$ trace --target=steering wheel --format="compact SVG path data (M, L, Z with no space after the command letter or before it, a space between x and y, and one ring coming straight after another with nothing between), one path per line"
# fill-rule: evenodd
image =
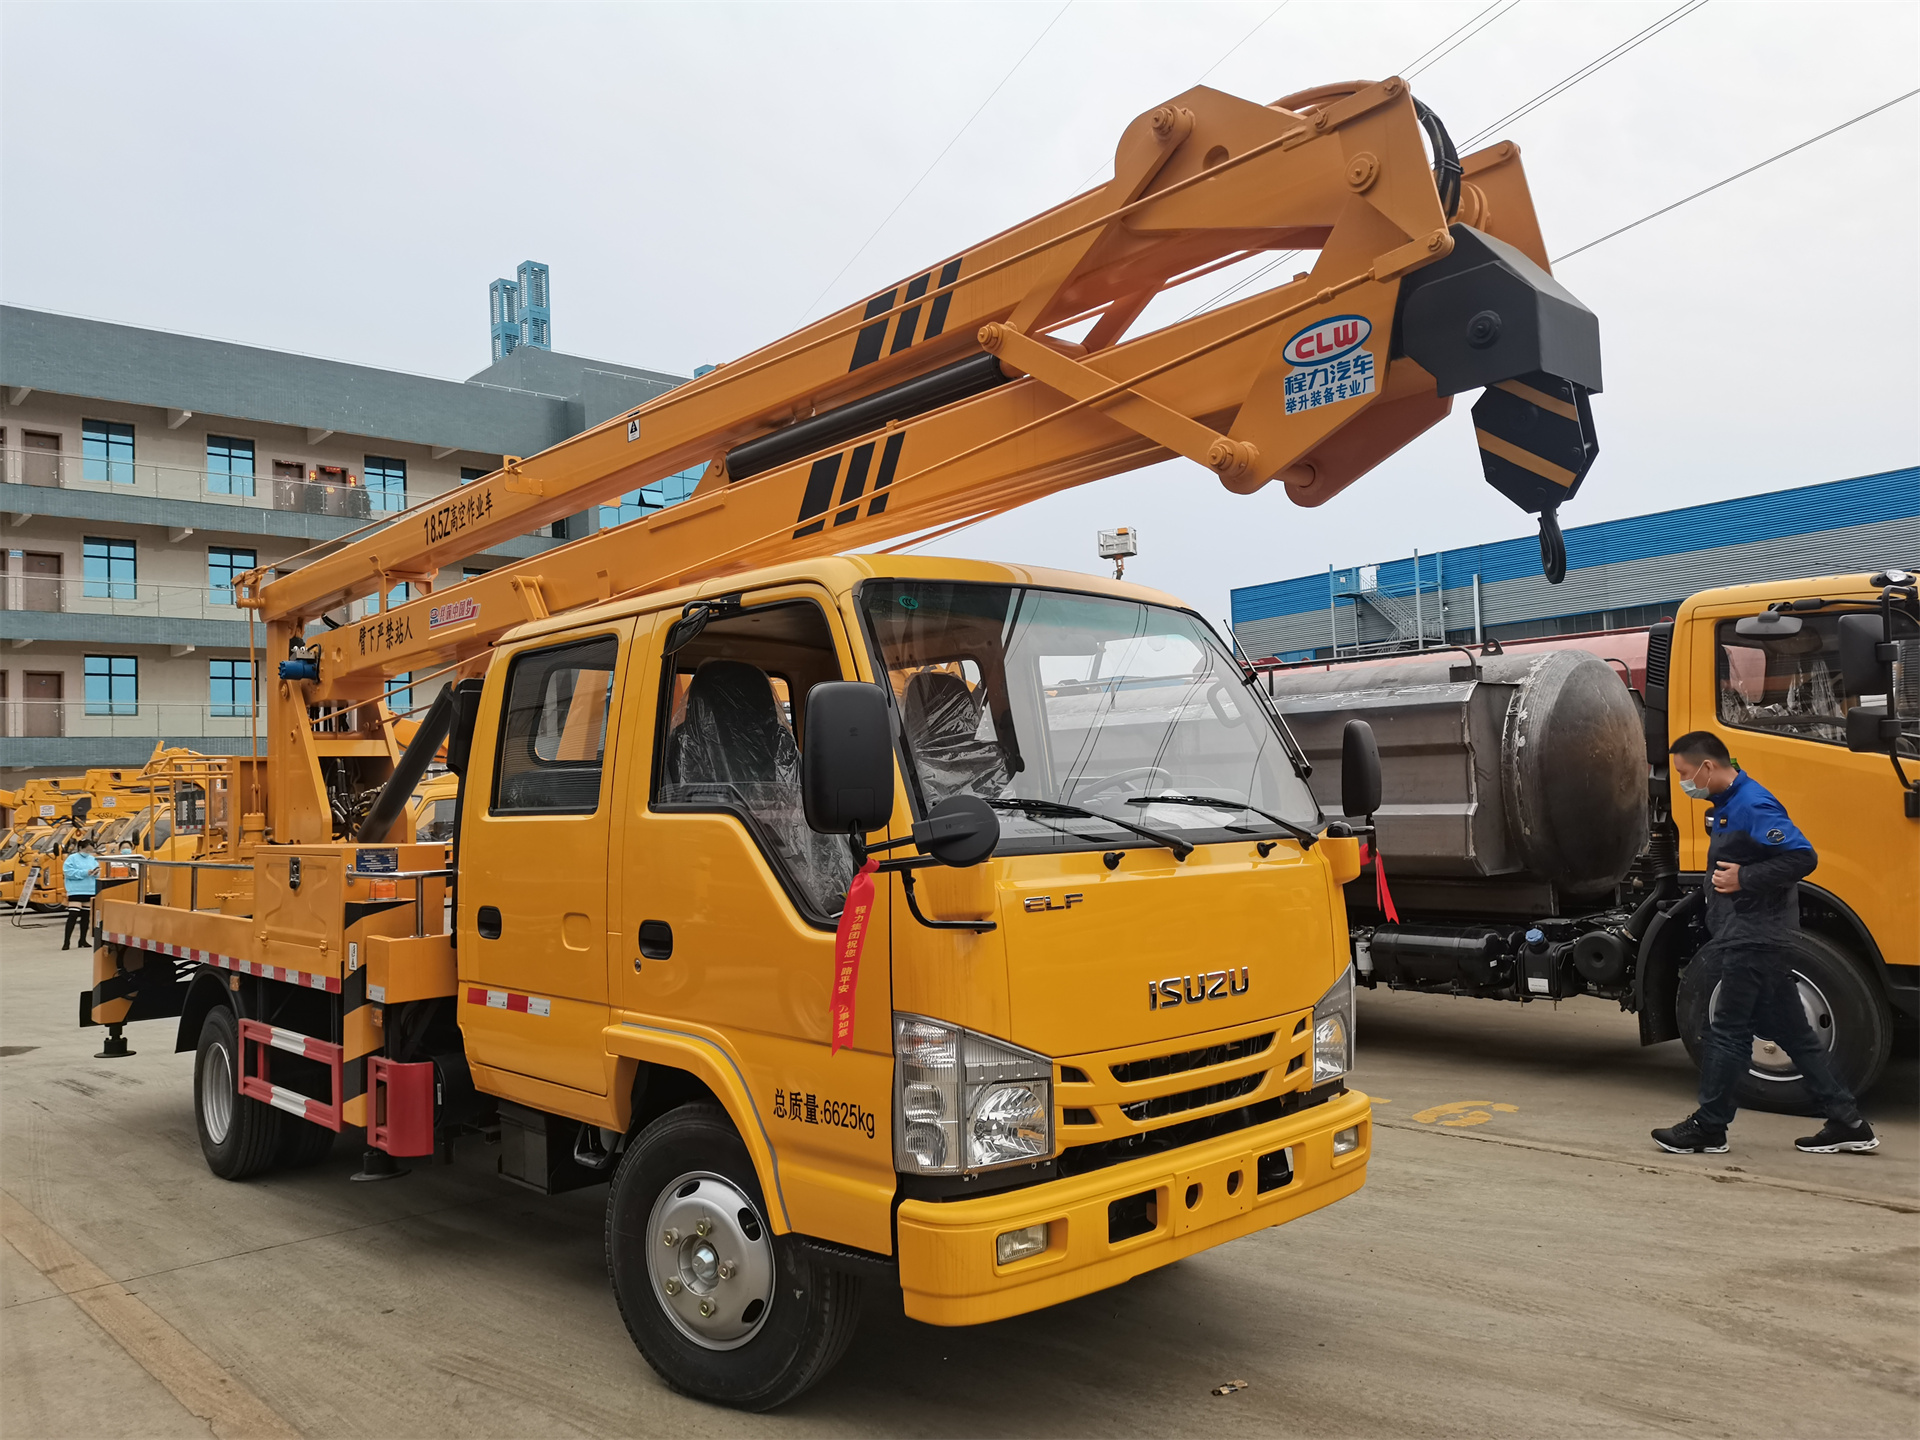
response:
M1135 785L1143 791L1147 787L1140 782L1149 782L1157 778L1164 782L1173 779L1171 772L1159 766L1144 766L1118 772L1098 782L1091 787L1076 794L1073 803L1084 805L1088 800L1124 785Z

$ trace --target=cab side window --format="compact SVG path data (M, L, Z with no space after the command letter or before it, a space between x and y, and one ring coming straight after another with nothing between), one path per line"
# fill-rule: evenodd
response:
M854 869L845 838L818 835L807 826L801 806L799 783L800 746L805 734L805 697L814 684L842 678L826 616L810 601L754 607L708 623L695 639L666 660L661 699L662 742L658 747L652 806L655 810L723 812L740 818L801 911L820 922L839 914Z
M598 808L618 645L617 638L609 636L517 655L509 671L493 785L492 814L589 814Z
M1733 619L1717 625L1718 718L1728 726L1837 744L1845 744L1845 714L1857 701L1847 690L1839 663L1837 615L1801 615L1801 626L1795 634L1764 637L1738 635Z

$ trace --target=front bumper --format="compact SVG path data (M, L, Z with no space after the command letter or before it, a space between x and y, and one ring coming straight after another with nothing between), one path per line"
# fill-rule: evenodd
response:
M1370 1099L1362 1092L1349 1091L1310 1109L1229 1135L1082 1175L979 1199L946 1203L908 1199L898 1209L898 1264L907 1315L940 1326L974 1324L1029 1312L1118 1284L1160 1266L1323 1207L1361 1188L1370 1154ZM1004 1266L996 1263L995 1238L1003 1232L1041 1224L1049 1226L1047 1250ZM1148 1194L1151 1230L1115 1240L1111 1206L1120 1201L1126 1214L1138 1215L1141 1195ZM1290 1151L1291 1179L1263 1193L1258 1188L1259 1160L1282 1150ZM1359 1144L1346 1155L1332 1155L1333 1135L1357 1126Z

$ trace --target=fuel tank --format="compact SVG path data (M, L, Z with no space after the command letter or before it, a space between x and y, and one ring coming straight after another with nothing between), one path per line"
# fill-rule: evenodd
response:
M1379 842L1397 895L1409 881L1426 882L1421 902L1443 904L1446 891L1487 891L1494 880L1533 905L1608 891L1626 874L1647 838L1647 765L1639 702L1614 665L1580 649L1468 658L1459 652L1442 652L1434 658L1273 673L1273 699L1313 762L1312 788L1323 809L1338 813L1342 726L1351 717L1370 721L1381 749L1384 806L1376 818Z

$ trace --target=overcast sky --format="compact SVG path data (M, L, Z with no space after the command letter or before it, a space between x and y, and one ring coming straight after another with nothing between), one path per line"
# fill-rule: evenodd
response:
M488 362L487 283L529 257L552 266L556 350L678 372L738 355L1054 203L1109 173L1114 141L1131 118L1200 81L1263 103L1321 82L1396 74L1487 3L1126 4L1007 5L0 4L0 295L6 302L461 379ZM1570 525L1907 465L1920 458L1919 101L1910 101L1556 269L1601 319L1607 391L1594 402L1601 456L1563 521ZM1920 8L1908 3L1755 4L1715 0L1500 134L1521 144L1551 254L1560 254L1920 84ZM1174 591L1218 619L1232 586L1532 531L1481 479L1465 404L1453 416L1321 510L1296 509L1277 486L1238 498L1193 463L1176 461L1043 501L929 547L949 553L1096 570L1094 530L1133 523L1144 541L1128 576ZM1595 4L1526 0L1418 75L1412 87L1462 139L1669 12L1681 1ZM992 102L868 245L869 236L1003 78Z

